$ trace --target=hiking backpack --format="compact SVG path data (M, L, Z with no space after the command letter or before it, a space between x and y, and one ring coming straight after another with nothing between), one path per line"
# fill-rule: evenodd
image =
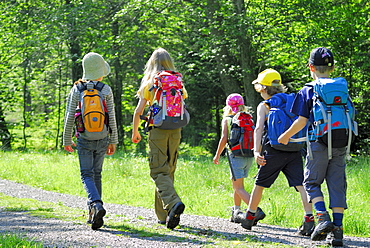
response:
M347 155L349 155L351 143L354 137L353 134L357 135L357 124L354 120L355 112L354 106L349 96L347 82L344 78L338 77L340 78L323 78L307 84L305 85L313 87L314 96L313 99L313 106L312 110L314 122L312 124L311 122L312 128L308 134L308 139L311 140L319 141L327 146L329 159L332 159L332 148L340 148L347 147ZM310 151L310 155L312 158L312 151Z
M89 140L97 140L105 138L108 134L109 127L108 122L109 118L106 103L104 97L101 92L105 84L101 82L97 82L92 89L87 89L86 83L79 82L77 85L77 89L79 90L80 94L80 99L76 111L75 118L77 135Z
M228 145L233 155L237 156L248 157L254 157L253 151L254 143L253 135L254 137L254 130L255 126L251 115L247 113L243 112L239 112L234 116L230 116L229 127L230 125L229 132Z
M290 94L282 93L277 93L267 100L265 102L269 104L270 108L268 115L267 124L267 139L269 140L269 144L275 149L283 151L300 151L305 145L305 138L303 139L306 135L306 127L304 128L293 136L292 136L287 145L282 144L278 142L279 136L287 130L298 117L298 116L290 112L295 96L294 92Z
M190 115L186 109L183 97L183 87L182 74L178 72L170 71L165 70L158 73L155 78L155 81L152 88L149 91L155 90L154 95L155 93L154 101L153 105L149 109L149 117L148 122L161 129L176 129L187 125L190 119Z

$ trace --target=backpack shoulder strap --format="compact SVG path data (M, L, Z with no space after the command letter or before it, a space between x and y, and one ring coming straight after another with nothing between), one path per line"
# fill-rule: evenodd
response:
M102 91L103 87L104 89L105 84L99 81L94 85L94 88L98 90L98 91Z
M76 84L77 88L81 94L84 90L88 89L87 88L86 84L82 83L84 82L78 82L80 83Z
M226 117L227 119L228 133L230 136L231 125L232 127L232 122L234 115L230 115Z
M313 82L307 83L306 82L305 86L309 86L314 87L316 83L316 81L311 81Z

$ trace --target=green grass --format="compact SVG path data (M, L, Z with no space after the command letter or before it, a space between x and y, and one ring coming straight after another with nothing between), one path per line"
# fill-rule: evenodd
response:
M3 248L41 248L43 247L42 243L31 241L21 236L21 234L4 233L0 233L0 247Z
M199 148L193 149L185 148L186 152L180 153L175 176L175 186L186 207L185 213L192 214L228 218L230 213L230 208L233 204L231 182L226 158L222 159L220 165L213 165L212 156ZM0 152L0 177L3 178L53 191L86 197L80 178L77 153L67 154L63 152ZM105 202L150 208L154 206L154 184L150 178L147 158L133 154L118 152L114 155L106 158L103 171L103 198ZM344 214L345 235L370 236L370 227L369 223L370 213L367 206L370 201L370 160L366 158L355 158L348 164L347 171L348 188L347 195L349 208ZM289 188L285 177L281 174L270 190L266 188L260 205L267 215L263 223L295 228L301 224L303 214L303 210L299 194L293 188ZM254 182L253 178L257 171L257 167L253 165L249 176L245 181L246 191L251 192ZM325 184L322 191L327 192Z

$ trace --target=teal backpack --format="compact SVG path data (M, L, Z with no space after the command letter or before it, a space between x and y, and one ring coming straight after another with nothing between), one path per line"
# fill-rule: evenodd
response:
M308 134L308 140L313 141L319 141L327 146L329 159L332 159L332 148L340 148L347 147L347 155L349 155L351 142L353 141L354 135L357 135L357 124L354 120L355 114L355 108L349 96L347 82L344 78L341 77L337 78L322 78L305 85L313 87L314 94L312 111L314 120L311 124L312 128ZM312 159L312 152L309 148L309 154Z

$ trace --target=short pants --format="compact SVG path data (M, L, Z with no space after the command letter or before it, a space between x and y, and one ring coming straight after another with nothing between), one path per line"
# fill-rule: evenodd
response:
M283 172L287 179L290 187L301 186L303 185L303 166L302 155L300 151L296 152L290 152L280 151L275 149L268 145L266 145L266 149L263 154L266 161L265 165L260 167L257 176L255 184L264 188L268 188L274 183L278 176L280 172Z
M247 157L235 156L231 154L230 157L231 164L232 170L234 174L235 179L246 178L248 175L249 170L253 162L254 158L252 157ZM231 179L233 179L233 175L230 168Z

